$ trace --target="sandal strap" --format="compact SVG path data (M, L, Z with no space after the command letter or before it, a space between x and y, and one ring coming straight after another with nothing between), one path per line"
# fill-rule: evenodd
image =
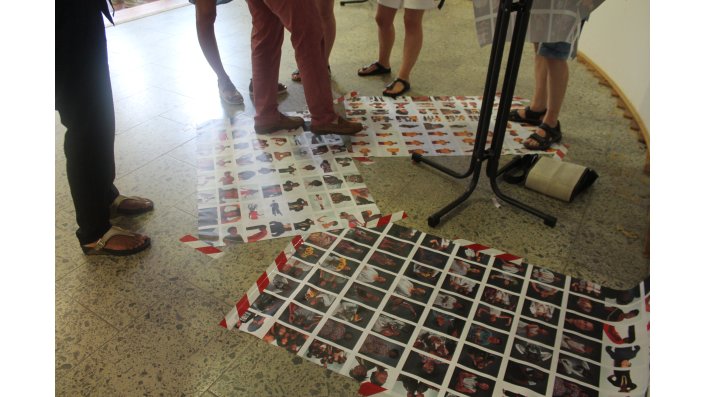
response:
M146 203L151 203L151 200L142 197L136 196L130 196L118 195L114 200L111 205L113 208L118 209L121 203L125 201L126 200L131 200L140 201Z
M556 139L562 135L561 131L560 130L560 122L558 122L556 126L557 127L551 127L544 123L542 123L537 127L545 131L549 137L550 138Z
M117 226L112 226L97 242L95 247L93 248L95 252L102 250L110 239L115 236L119 236L119 235L123 236L136 237L137 235L136 233L123 229Z
M532 111L530 108L530 106L526 106L524 109L525 113L525 119L530 119L537 120L541 117L545 115L547 111L546 109L540 112Z
M543 145L549 142L550 141L550 137L548 136L542 136L536 133L532 133L529 137L529 138L534 140L540 144L538 145Z

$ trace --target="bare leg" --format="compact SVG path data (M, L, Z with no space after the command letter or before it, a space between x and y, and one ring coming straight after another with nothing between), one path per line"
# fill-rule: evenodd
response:
M378 51L378 61L384 68L390 68L390 58L395 39L395 29L393 23L397 10L393 8L388 7L378 4L375 18L378 28L378 40L379 44ZM370 73L376 69L376 65L374 63L367 67L361 68L357 73Z
M536 55L546 64L547 75L546 84L547 90L546 113L543 118L543 122L550 127L555 128L558 124L558 118L567 89L569 77L569 68L566 60L551 59ZM526 144L530 148L539 145L534 139L528 139ZM540 136L546 137L546 132L539 127L536 132ZM535 110L532 106L532 110Z
M535 112L542 112L546 110L547 102L547 75L548 71L547 67L546 58L535 53L538 51L538 43L534 43L535 56L534 59L534 73L535 83L534 92L530 104L530 109ZM518 112L521 118L526 118L525 109L519 109Z
M404 80L409 81L411 72L417 60L421 50L423 42L423 30L422 23L425 10L405 9L404 17L405 33L403 54L402 63L397 77ZM386 91L392 93L396 93L403 90L403 84L397 83Z

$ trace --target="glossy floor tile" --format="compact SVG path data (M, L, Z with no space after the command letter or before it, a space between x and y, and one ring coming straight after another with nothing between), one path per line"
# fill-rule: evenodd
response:
M181 236L196 233L196 126L201 122L243 112L252 115L254 110L246 89L250 76L250 16L245 2L235 1L219 7L216 31L225 68L246 99L244 106L223 106L219 101L216 79L202 55L196 41L194 7L188 6L107 28L107 34L117 121L116 151L117 185L125 193L153 197L156 211L138 218L116 218L118 224L148 233L154 241L151 250L125 259L83 257L74 235L74 212L66 180L62 125L56 126L56 272L56 347L55 356L56 394L62 396L200 395L207 396L355 396L356 383L241 333L226 331L217 324L288 242L278 239L225 248L225 256L214 260L178 242ZM571 145L566 160L594 168L600 176L592 188L569 204L518 187L501 185L505 192L558 217L556 228L548 228L537 218L506 204L496 208L488 181L483 175L475 194L435 230L428 226L425 218L460 195L466 185L407 159L377 158L374 163L357 165L383 214L404 210L410 215L402 224L450 238L463 238L527 258L531 263L619 288L633 286L649 274L649 260L643 254L649 223L649 179L642 171L646 153L616 106L615 98L580 63L570 62L571 81L561 116L565 142ZM470 1L448 0L442 10L432 10L425 18L425 44L411 78L412 95L482 95L490 48L478 48ZM376 59L375 2L336 6L337 38L330 61L335 95L355 90L362 95L378 95L395 76L359 78L355 70ZM290 87L280 104L283 111L301 110L306 105L301 85L288 79L296 64L286 34L279 78ZM533 86L531 45L526 45L515 95L529 98ZM403 18L396 18L397 40L392 57L392 69L399 69L403 37ZM445 158L439 161L457 169L467 167L468 158Z

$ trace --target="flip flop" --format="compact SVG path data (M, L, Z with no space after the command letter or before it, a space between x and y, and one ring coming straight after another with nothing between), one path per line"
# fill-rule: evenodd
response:
M358 75L363 77L377 75L387 74L391 73L391 68L387 68L385 67L377 61L376 61L358 70ZM370 71L366 72L364 71L372 67L375 68Z
M218 80L218 84L220 97L223 101L231 105L241 105L245 102L242 96L231 81L229 80L226 82L221 82L221 80Z
M150 199L134 196L130 196L118 195L112 203L111 206L111 212L121 215L137 215L151 211L154 209L154 204ZM130 208L126 209L124 208L120 209L120 204L126 200L132 200L141 202L143 206L139 208Z
M83 245L81 247L84 253L84 254L92 256L97 255L126 256L135 254L145 250L151 245L151 239L145 236L146 238L144 242L140 245L131 249L121 250L117 250L106 248L105 246L112 237L119 236L137 237L141 235L131 232L116 226L112 226L96 243L95 247L91 247Z
M410 85L407 81L400 78L396 78L393 82L386 86L386 88L383 92L383 96L385 96L395 98L402 95L410 90L411 86ZM401 91L394 93L388 91L393 88L396 84L396 83L400 83L403 85L403 89Z

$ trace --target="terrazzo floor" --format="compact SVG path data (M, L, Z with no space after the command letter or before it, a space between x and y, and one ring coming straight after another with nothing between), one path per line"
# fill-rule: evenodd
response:
M187 6L106 29L117 120L116 152L117 186L125 193L149 197L156 202L155 212L135 218L117 218L117 225L142 230L153 238L153 247L144 253L124 259L84 257L75 239L74 211L66 179L63 139L65 129L56 117L55 376L56 395L130 396L137 395L258 396L355 396L358 384L247 335L218 327L219 321L264 270L287 242L277 239L226 248L224 257L214 260L178 242L181 236L196 233L196 124L241 112L253 114L253 107L246 92L251 73L249 50L250 17L245 2L232 2L219 8L216 31L223 60L234 83L245 93L245 106L224 107L219 100L216 79L202 56L196 39L193 6ZM642 172L647 148L639 142L609 92L581 64L571 61L569 89L561 116L565 142L571 145L565 160L594 168L600 176L593 187L569 204L518 187L501 185L507 193L558 217L556 228L547 227L537 218L505 204L496 209L488 182L485 177L467 204L433 230L426 223L426 217L461 194L465 185L406 159L376 158L373 164L358 166L383 213L405 211L411 216L400 224L452 238L463 238L527 258L531 263L616 288L629 288L649 275L649 259L643 254L649 226L650 179ZM430 12L425 18L425 45L412 75L412 95L482 95L490 49L477 47L471 1L448 0L443 9ZM341 7L336 4L337 38L331 59L333 87L337 95L354 90L363 95L378 95L393 76L357 78L356 69L376 59L375 4L369 2ZM301 85L288 80L296 62L286 36L279 79L290 87L280 106L283 111L301 110L305 103ZM529 97L533 86L531 45L526 45L515 95ZM403 19L398 17L392 69L399 68L403 34ZM468 158L442 158L443 163L457 169L467 166Z

